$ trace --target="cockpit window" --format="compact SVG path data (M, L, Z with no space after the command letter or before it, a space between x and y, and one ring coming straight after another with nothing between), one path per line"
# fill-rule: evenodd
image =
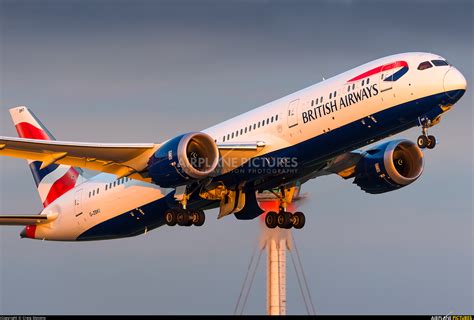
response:
M425 62L420 63L418 67L418 70L424 70L432 67L432 65L429 61L425 61Z
M445 66L450 65L446 62L448 61L442 60L434 60L430 61L432 62L434 66Z

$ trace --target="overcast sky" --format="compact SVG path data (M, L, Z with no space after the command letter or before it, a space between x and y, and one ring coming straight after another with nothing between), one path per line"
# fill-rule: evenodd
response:
M0 135L15 136L7 108L28 104L59 140L103 142L159 142L184 132L203 129L270 101L374 59L401 52L424 51L440 54L462 71L472 88L473 78L473 1L83 1L24 1L0 0ZM425 172L417 182L401 190L381 195L367 195L350 182L335 176L314 179L302 187L309 198L300 206L308 218L304 230L294 231L317 314L424 314L473 313L473 145L472 118L473 98L471 89L431 132L439 139L439 146L427 152ZM216 221L216 210L208 212L204 228L161 228L142 236L120 240L80 243L43 242L19 238L20 227L0 228L0 314L232 314L259 232L258 221L238 221L232 216ZM0 214L36 214L42 206L28 168L23 160L0 158ZM266 282L263 259L244 313L264 314ZM306 314L291 262L288 258L287 313ZM421 131L417 128L396 136L415 140Z

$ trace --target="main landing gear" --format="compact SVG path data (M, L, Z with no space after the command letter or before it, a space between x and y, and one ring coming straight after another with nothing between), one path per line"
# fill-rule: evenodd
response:
M202 226L205 221L205 214L201 209L193 210L177 208L166 209L164 217L165 223L169 226L175 226L176 224L180 226L192 226L190 225L198 226Z
M202 226L205 221L205 214L203 210L199 209L187 209L187 202L190 195L187 191L187 186L181 186L176 188L175 194L175 198L179 203L178 207L174 208L170 208L165 211L164 216L165 223L169 226L173 226L177 225L182 226Z
M302 212L298 212L292 213L284 211L280 211L279 213L273 212L275 211L271 211L266 214L265 221L267 228L274 228L278 226L280 228L289 229L293 227L296 229L302 229L305 224L305 216Z
M425 119L420 119L420 121L422 128L422 135L419 136L417 140L417 144L420 149L428 148L429 149L433 149L436 145L436 138L432 135L428 135L427 129L431 126L431 122L429 119L423 118Z
M293 213L286 211L287 207L287 204L292 202L296 187L287 188L282 187L279 192L275 192L270 190L279 200L279 213L272 211L268 212L265 217L265 223L268 228L274 228L278 226L280 228L289 229L293 227L296 229L300 229L304 227L305 223L305 215L301 212L297 212Z

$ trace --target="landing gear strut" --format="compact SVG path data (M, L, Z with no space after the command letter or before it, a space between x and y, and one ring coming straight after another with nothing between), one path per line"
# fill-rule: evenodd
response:
M436 145L436 138L432 135L428 135L428 133L427 129L431 126L431 122L429 119L425 118L420 118L420 123L422 127L422 135L419 136L417 140L417 144L420 149L428 148L429 149L433 149Z
M293 213L286 211L287 203L291 202L292 192L289 197L284 188L281 188L281 191L278 193L272 192L278 197L279 201L279 213L272 211L268 212L265 218L265 223L267 227L272 229L278 226L279 228L288 229L293 227L296 229L301 229L305 224L305 215L301 212L297 212Z

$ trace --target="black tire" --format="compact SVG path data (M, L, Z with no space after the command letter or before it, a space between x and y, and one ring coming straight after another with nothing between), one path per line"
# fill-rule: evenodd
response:
M429 149L433 149L436 145L437 142L435 136L431 135L428 136L428 141L427 148Z
M296 229L300 229L304 227L305 223L305 215L301 212L295 212L293 216L293 219L292 223L294 228Z
M189 212L187 210L179 209L177 211L177 224L180 226L187 226L191 225L189 224L191 219L190 218Z
M198 227L203 225L205 221L205 213L201 210L198 209L193 211L193 222L194 226L198 226Z
M277 223L278 227L283 228L291 228L291 213L287 212L280 212L277 216Z
M277 213L272 211L271 211L267 213L265 217L265 223L268 228L272 229L276 227L277 225Z
M429 141L428 137L424 135L420 135L417 140L417 144L420 149L423 149L427 147L429 143Z
M175 226L177 222L177 216L175 210L171 209L167 209L164 214L165 223L169 226Z

